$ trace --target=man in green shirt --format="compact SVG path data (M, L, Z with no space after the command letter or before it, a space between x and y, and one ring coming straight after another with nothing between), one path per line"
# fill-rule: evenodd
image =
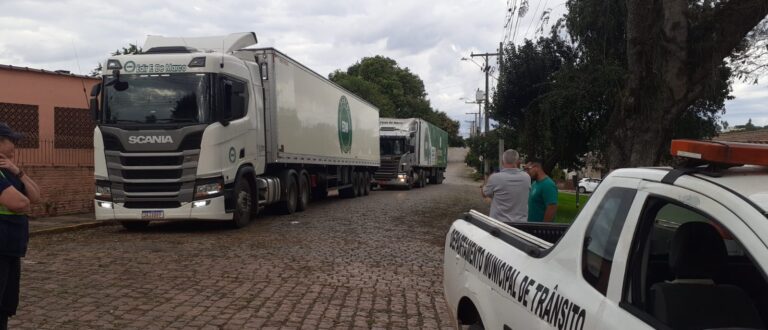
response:
M539 160L531 160L526 163L525 169L533 181L531 187L528 203L528 222L554 222L557 209L558 195L557 187L555 183L544 171Z

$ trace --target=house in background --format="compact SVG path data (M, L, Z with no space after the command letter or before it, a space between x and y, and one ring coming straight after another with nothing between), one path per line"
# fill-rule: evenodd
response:
M755 143L768 144L768 129L764 129L731 131L725 132L712 139L715 141L725 141L734 142L751 143Z
M42 201L34 206L31 216L60 215L93 211L93 192L94 188L93 165L93 131L96 124L91 120L88 108L90 89L101 80L95 78L71 74L65 71L51 71L4 65L0 66L0 122L5 122L15 130L24 134L24 139L18 143L15 162L27 172L42 188Z

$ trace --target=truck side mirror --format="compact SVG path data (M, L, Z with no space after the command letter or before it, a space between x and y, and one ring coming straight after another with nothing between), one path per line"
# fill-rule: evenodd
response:
M91 113L91 117L94 121L98 121L99 117L99 108L98 99L94 97L90 99L90 106L89 106Z
M100 94L101 88L101 84L99 83L100 84L95 84L92 88L90 95L92 97L96 97Z
M416 151L416 147L412 145L409 145L408 147L408 151L411 153L415 153Z

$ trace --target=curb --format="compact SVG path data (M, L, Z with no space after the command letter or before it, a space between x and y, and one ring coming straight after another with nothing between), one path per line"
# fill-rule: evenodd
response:
M99 221L97 222L90 222L84 223L68 226L52 228L38 230L29 232L30 237L41 235L62 233L85 229L95 228L104 226L117 225L117 222L113 221Z

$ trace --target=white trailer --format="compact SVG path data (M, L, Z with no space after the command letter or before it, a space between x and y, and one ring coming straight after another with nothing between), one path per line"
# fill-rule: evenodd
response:
M447 166L448 134L443 130L425 120L418 118L380 118L380 137L381 167L374 174L375 183L382 187L399 186L408 189L412 187L423 187L428 183L439 184L443 182L445 170Z
M91 107L98 124L94 136L96 189L95 206L97 220L119 220L128 229L142 228L152 220L228 220L238 227L244 226L264 205L277 204L284 213L303 211L311 198L325 198L330 190L338 190L341 197L349 198L368 194L370 178L379 165L378 109L273 48L251 48L257 41L254 33L239 33L224 37L182 38L148 37L142 54L112 56L104 65L103 82L92 91Z

